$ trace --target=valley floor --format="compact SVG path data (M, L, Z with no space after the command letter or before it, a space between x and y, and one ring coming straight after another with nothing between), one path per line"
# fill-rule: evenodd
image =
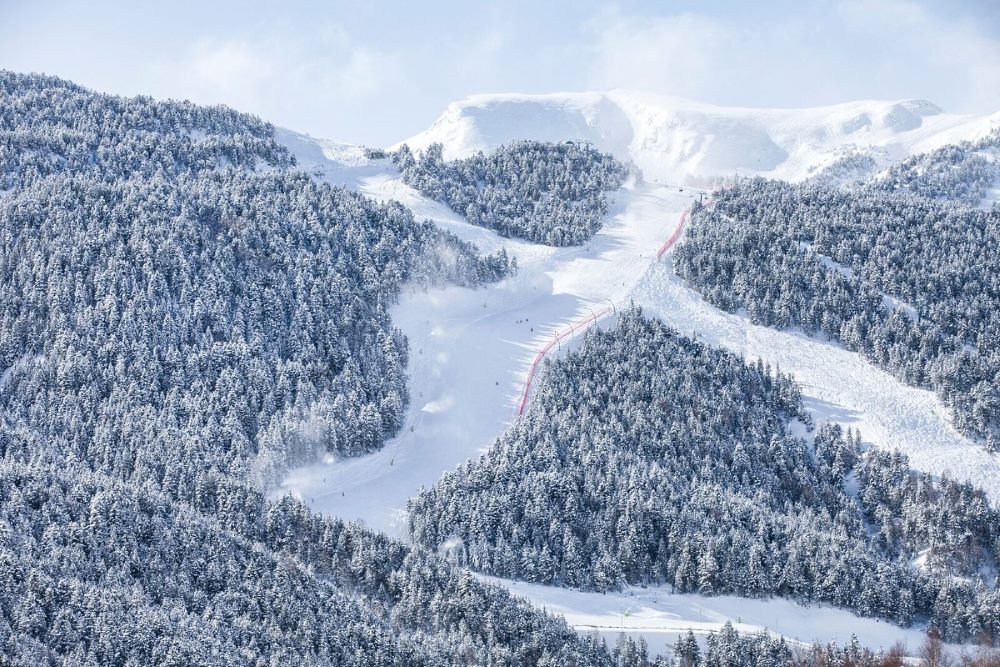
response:
M655 250L674 230L683 211L699 193L660 185L634 185L619 192L604 229L583 248L553 249L505 238L468 224L445 207L426 200L400 182L391 169L344 169L314 159L316 176L356 188L379 199L394 199L489 252L503 246L519 260L519 275L481 290L453 288L408 293L394 310L393 319L410 340L411 402L402 432L378 452L354 459L330 460L294 471L285 481L283 490L294 493L317 511L353 520L406 540L405 509L407 499L448 471L488 448L514 418L527 369L535 353L559 329L613 302L617 306L633 301L682 332L791 372L801 384L805 403L817 418L860 428L865 441L874 446L905 451L916 468L972 481L1000 500L1000 460L955 431L941 405L930 392L907 387L840 347L793 333L772 331L711 307L673 275L668 256L656 263ZM620 594L604 595L505 581L504 586L565 617L582 632L597 630L613 637L622 627L661 648L687 627L703 634L730 621L745 629L768 628L796 641L848 641L852 632L871 647L888 646L900 640L915 649L921 633L826 607L803 607L787 601L674 595L658 589L630 589Z

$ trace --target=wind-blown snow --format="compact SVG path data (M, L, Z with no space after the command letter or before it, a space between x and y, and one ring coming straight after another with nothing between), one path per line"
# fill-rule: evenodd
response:
M570 93L543 95L479 95L451 104L430 128L404 142L419 150L434 142L443 143L446 158L463 157L480 150L489 152L503 144L520 139L555 141L585 141L639 166L647 179L660 182L702 185L733 175L760 175L799 181L845 154L873 152L879 162L899 160L909 155L965 139L978 139L1000 124L1000 115L975 116L944 113L929 101L862 101L822 107L798 109L758 109L714 106L666 96L623 90L600 93Z

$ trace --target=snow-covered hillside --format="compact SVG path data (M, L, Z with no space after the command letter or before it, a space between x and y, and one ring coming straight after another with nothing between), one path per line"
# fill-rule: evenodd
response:
M807 177L836 160L852 154L872 154L881 166L920 152L965 139L978 139L1000 124L1000 115L974 116L946 113L929 101L913 100L893 102L863 101L806 109L758 109L714 106L666 96L623 90L600 93L570 93L543 95L478 95L451 104L430 128L404 142L419 150L436 141L444 145L446 158L463 157L480 150L488 152L505 143L519 139L554 141L585 141L639 166L647 179L664 183L707 185L724 176L757 174L794 181Z
M318 510L345 518L363 520L367 525L405 539L407 530L398 522L408 500L422 485L431 486L445 472L482 452L513 421L527 371L535 352L549 341L554 331L597 314L610 304L622 306L645 273L663 240L674 232L681 212L696 194L649 184L619 190L612 214L596 237L584 246L558 249L500 237L491 231L470 225L441 205L430 203L392 176L362 178L362 190L376 198L401 200L417 213L489 251L502 245L519 259L519 275L476 291L452 287L408 294L392 312L393 321L409 337L411 406L402 432L379 451L362 457L335 460L293 472L285 484Z
M930 392L908 387L842 348L799 335L762 328L710 306L674 276L668 261L655 261L656 247L674 231L681 212L698 193L675 184L708 183L712 178L749 173L799 180L851 151L872 150L883 164L947 142L980 137L1000 122L1000 118L948 115L926 102L863 102L806 110L727 109L631 92L538 96L480 96L453 105L430 129L406 142L417 149L439 140L452 158L520 139L588 141L640 166L647 181L621 189L603 230L584 247L553 249L502 237L471 224L403 184L389 160L367 160L360 147L335 144L285 132L281 137L302 166L321 179L355 189L381 200L393 199L488 252L503 246L519 259L520 275L479 291L451 288L407 295L391 314L410 340L411 405L402 432L381 450L361 458L327 461L293 472L283 485L316 509L403 537L401 521L407 499L454 467L490 446L511 421L532 355L558 329L611 303L635 301L682 332L780 367L800 380L806 404L819 418L857 427L872 446L904 450L918 469L952 475L984 486L994 499L1000 498L1000 460L954 430L944 409ZM846 640L852 630L870 646L886 646L901 638L913 647L918 633L841 611L800 607L789 602L675 596L654 589L642 594L642 624L630 629L662 646L683 628L718 629L727 620L775 630L800 641ZM540 605L563 614L583 632L595 624L608 633L636 590L615 597L513 583L509 587Z
M958 432L953 426L946 410L931 391L904 385L886 372L875 367L857 353L847 351L840 345L793 331L781 331L753 324L744 316L729 314L707 303L675 274L668 255L664 261L652 267L632 296L650 315L654 315L682 333L695 336L703 342L730 350L752 361L758 359L793 375L801 387L804 403L817 419L860 429L865 441L877 447L906 453L913 468L937 475L947 473L951 478L970 482L984 489L995 503L1000 501L1000 458Z

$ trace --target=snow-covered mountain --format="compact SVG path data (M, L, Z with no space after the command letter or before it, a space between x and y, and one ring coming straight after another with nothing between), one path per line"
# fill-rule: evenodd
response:
M590 318L600 327L597 314L612 304L636 303L674 328L712 344L789 371L801 382L805 405L819 419L860 429L871 446L907 453L915 469L973 482L997 498L998 459L955 429L945 409L930 391L907 386L844 348L791 331L776 331L712 307L673 274L670 256L654 261L656 247L671 235L692 197L718 179L743 174L801 181L846 156L871 156L877 169L956 141L980 139L1000 124L1000 114L977 116L949 114L927 101L863 101L810 109L727 108L631 91L601 93L475 96L452 104L430 128L403 142L418 151L440 141L447 159L464 157L522 139L587 142L641 168L645 180L620 189L602 231L584 247L554 250L472 226L459 215L407 186L390 160L368 160L361 148L286 133L278 137L313 175L383 200L396 200L487 252L502 247L519 259L519 275L474 293L461 288L406 294L391 315L415 347L409 370L413 401L401 433L378 452L354 459L329 460L293 472L282 485L321 513L354 520L405 539L405 504L419 486L428 486L468 458L477 458L512 422L532 357L558 333ZM776 629L800 641L848 641L854 633L868 646L886 648L900 638L916 646L920 633L838 610L836 620L818 607L756 608L753 600L737 599L728 610L718 598L692 597L692 609L674 609L665 589L629 590L615 599L559 588L504 582L542 607L559 609L578 629L617 633L629 610L640 604L644 612L636 632L663 651L681 628L718 629L725 620L752 622L742 630Z
M417 150L435 142L443 143L445 158L463 157L479 151L488 152L518 138L551 141L586 141L640 167L646 179L665 183L706 185L723 176L757 174L794 181L804 179L835 160L853 154L872 154L881 166L956 141L981 138L1000 123L1000 114L981 116L946 113L928 100L860 101L822 107L797 109L761 109L715 106L667 96L627 90L603 92L565 93L542 95L493 94L472 96L451 104L428 129L403 142Z
M736 204L785 203L748 182L714 194L701 186L739 173L801 179L846 156L835 175L859 165L868 172L940 144L982 136L1000 117L949 116L928 102L864 102L807 110L726 109L637 93L480 97L452 105L441 121L409 142L418 149L441 140L450 158L524 139L587 142L638 165L645 179L629 178L614 160L576 146L513 146L475 165L445 166L436 151L415 160L284 131L226 108L101 95L57 78L0 72L0 185L0 291L8 295L0 346L0 526L0 611L0 663L30 665L83 656L93 662L157 663L166 650L182 663L202 654L313 662L387 664L404 655L426 663L460 645L462 665L506 654L509 664L648 665L616 657L542 611L561 613L582 635L631 633L665 655L677 636L769 632L795 645L819 640L886 648L901 637L914 646L931 614L957 642L984 631L999 637L1000 458L953 419L952 396L975 395L963 408L983 429L1000 424L996 378L996 211L946 210L958 201L995 200L997 139L914 158L894 166L880 185L831 195L866 199L851 219L894 224L884 192L901 191L926 204L921 220L911 213L853 257L819 243L825 216L813 215L796 228L759 214L778 240L753 254L738 244L728 255L779 258L797 245L813 268L864 275L866 257L916 257L884 267L879 291L791 292L787 303L818 303L832 319L858 303L873 317L856 321L883 336L819 338L714 299L680 268L710 210L738 228L749 220ZM905 310L893 323L919 325L929 304L978 337L945 332L957 353L931 369L965 374L939 394L907 384L847 343L908 341L878 319ZM531 219L557 227L585 208L599 223L569 244L533 242L482 211L523 220L537 201L556 202ZM430 514L500 517L491 507L513 506L522 467L536 496L498 524L511 537L493 562L475 560L502 531L480 520L430 526ZM543 376L593 328L605 328L601 378L586 370ZM758 261L713 274L755 278L751 307L797 274L787 264ZM861 438L805 429L812 420L861 430L864 446L910 456L879 475L860 473ZM492 447L500 480L458 495L446 476ZM647 354L668 333L640 325L635 305L677 332L674 353ZM656 442L685 468L620 452ZM827 533L806 525L829 514L845 538L827 549ZM484 587L442 558L506 580ZM560 404L565 393L597 398L574 415ZM431 486L445 489L435 505L409 502ZM701 243L698 260L724 255L728 245ZM865 529L893 548L867 548ZM764 364L795 378L772 383ZM323 643L301 638L302 618ZM956 480L935 487L917 472ZM698 478L698 488L672 487L673 480ZM502 449L509 432L524 446ZM768 530L728 532L746 523Z

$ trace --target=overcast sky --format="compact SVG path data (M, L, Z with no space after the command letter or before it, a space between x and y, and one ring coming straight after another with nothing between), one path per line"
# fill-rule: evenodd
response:
M51 73L106 92L185 98L201 103L224 103L286 127L337 140L387 146L428 126L450 101L475 93L638 88L716 103L750 106L806 106L866 98L926 98L951 111L980 112L1000 110L1000 2L993 0L955 0L944 2L900 0L784 1L699 1L604 3L587 0L562 1L466 2L339 0L256 2L249 0L173 0L154 3L89 1L0 0L0 68Z

